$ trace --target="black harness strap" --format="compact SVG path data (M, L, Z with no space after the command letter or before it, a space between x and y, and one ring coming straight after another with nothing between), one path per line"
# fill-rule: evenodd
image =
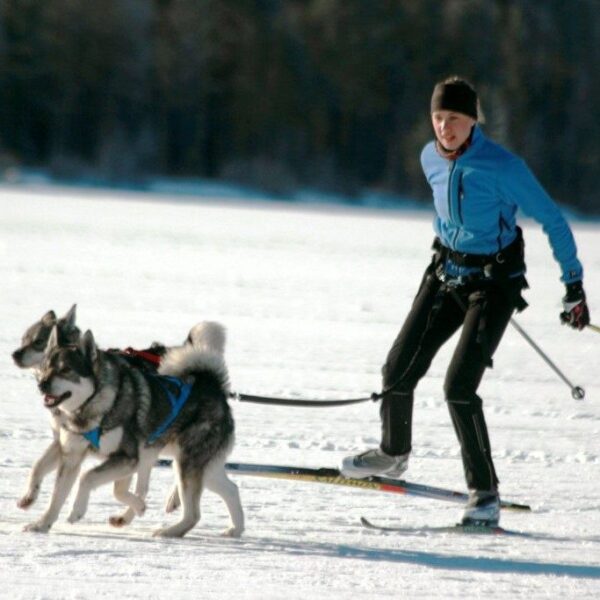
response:
M350 405L370 401L376 402L384 395L380 393L373 393L368 397L352 399L330 400L315 400L287 399L232 393L231 397L238 400L237 401L273 405L303 407L332 407L337 406Z

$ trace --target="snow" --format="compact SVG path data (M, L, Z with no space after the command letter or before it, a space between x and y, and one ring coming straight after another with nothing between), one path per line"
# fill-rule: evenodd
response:
M460 505L431 500L320 484L231 475L240 487L248 528L239 541L218 536L228 522L223 502L206 492L201 523L181 541L151 538L152 530L174 520L161 509L173 480L169 468L154 470L146 514L121 531L110 528L107 517L120 509L107 486L93 494L87 516L78 525L67 524L68 505L49 534L23 533L22 527L36 518L49 500L53 478L48 476L37 503L25 513L16 507L30 468L52 437L32 372L17 370L10 357L25 329L51 307L62 315L76 301L79 327L92 329L102 347L144 346L155 340L178 344L197 321L214 318L228 329L227 359L234 390L248 394L322 399L362 397L380 389L379 369L408 309L430 255L431 215L422 211L388 211L175 195L61 188L40 185L0 187L0 307L4 321L0 337L0 411L0 597L29 599L114 598L294 599L397 598L597 598L600 594L600 501L598 492L600 415L598 369L599 335L590 330L575 332L557 323L563 287L548 244L538 224L524 221L531 289L525 294L531 307L515 319L576 385L586 388L585 401L572 400L569 389L511 326L481 387L503 498L532 505L533 513L503 512L504 527L536 534L533 538L382 533L361 528L361 515L383 524L449 525L460 517ZM230 461L333 467L346 455L379 443L378 406L370 402L347 407L306 409L233 402L238 439ZM465 491L458 446L442 396L444 373L455 339L442 349L417 391L412 456L407 480ZM600 304L598 223L572 223L587 275L586 288L592 311Z

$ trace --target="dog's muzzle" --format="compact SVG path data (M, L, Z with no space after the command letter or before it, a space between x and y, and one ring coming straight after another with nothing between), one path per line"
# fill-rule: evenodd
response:
M58 396L54 394L50 393L51 389L51 385L52 377L43 377L38 383L38 387L40 391L43 395L44 406L48 408L54 408L70 397L73 394L69 391L67 391L62 394Z
M49 394L44 394L44 406L47 408L54 408L61 404L64 401L71 397L72 394L69 390L61 395L57 396Z
M12 354L13 361L14 361L17 366L22 367L23 367L23 362L22 364L24 354L24 350L22 349L16 349Z

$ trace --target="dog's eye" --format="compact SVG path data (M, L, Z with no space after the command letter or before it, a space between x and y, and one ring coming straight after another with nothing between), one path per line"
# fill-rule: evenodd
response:
M43 339L38 339L34 341L32 345L35 350L43 351L44 350L46 346L47 340Z
M71 374L72 370L67 366L65 365L56 369L56 375L61 377L65 377Z

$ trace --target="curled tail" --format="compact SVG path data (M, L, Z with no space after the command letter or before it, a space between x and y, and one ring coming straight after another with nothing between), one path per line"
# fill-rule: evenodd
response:
M217 379L221 388L227 395L230 391L229 376L224 357L225 335L225 328L217 322L200 322L192 328L185 344L179 347L170 348L162 358L158 373L188 380L192 377L196 378L202 375L208 375Z
M199 349L223 355L225 350L226 336L226 331L223 325L217 322L211 321L202 321L193 326L189 333L185 343Z

